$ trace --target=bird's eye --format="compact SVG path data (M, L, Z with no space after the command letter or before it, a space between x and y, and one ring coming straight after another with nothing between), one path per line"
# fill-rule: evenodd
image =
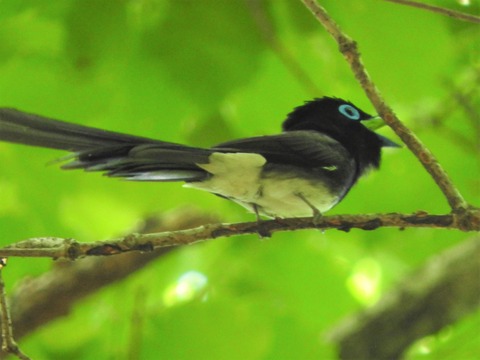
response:
M341 114L352 120L359 120L360 118L360 114L358 110L354 107L352 105L344 104L340 106L339 107L338 109Z

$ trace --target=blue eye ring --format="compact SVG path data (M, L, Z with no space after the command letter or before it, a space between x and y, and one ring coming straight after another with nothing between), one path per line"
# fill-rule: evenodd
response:
M360 113L356 108L351 105L347 104L344 104L339 106L338 111L343 115L348 118L352 120L359 120L360 118Z

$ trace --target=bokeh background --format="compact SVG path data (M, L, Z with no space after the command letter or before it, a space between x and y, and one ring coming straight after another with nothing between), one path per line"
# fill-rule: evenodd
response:
M193 145L208 146L233 138L277 133L286 114L294 107L315 96L336 96L350 100L369 113L374 112L334 43L300 1L166 0L28 0L0 2L0 105L87 125ZM81 301L68 316L61 317L20 340L20 347L34 359L157 359L335 359L335 347L323 337L341 318L374 304L380 297L429 258L473 236L459 231L384 228L373 231L302 231L276 234L270 239L261 241L255 236L238 236L178 249L145 268ZM479 106L479 25L377 0L320 1L340 25L358 43L367 69L395 112L431 149L469 202L479 205L478 110ZM130 232L150 216L181 215L184 208L213 216L224 222L249 221L255 219L243 209L220 198L174 184L132 183L76 171L62 171L48 162L65 154L57 151L0 143L0 244L4 245L31 237L56 236L86 241L102 240ZM367 175L330 214L427 211L436 214L450 211L444 197L413 155L405 148L385 150L381 170ZM473 359L480 351L478 332L480 317L478 313L413 346L408 356L413 359ZM53 260L12 258L3 275L11 292L21 283L51 269ZM479 1L432 1L428 2L479 15ZM383 128L381 133L397 141L391 130ZM477 117L468 114L472 106Z

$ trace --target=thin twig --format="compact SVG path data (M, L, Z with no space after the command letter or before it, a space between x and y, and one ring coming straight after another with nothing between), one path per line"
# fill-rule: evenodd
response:
M273 26L264 7L266 4L259 0L246 0L246 4L250 10L253 18L265 42L279 58L287 69L297 80L304 88L307 92L314 96L318 96L321 92L318 87L308 74L302 67L295 57L284 44L277 39Z
M5 290L5 285L2 276L2 271L5 264L5 259L1 259L2 261L0 268L0 301L1 323L2 345L2 351L16 356L20 359L25 360L30 360L30 358L23 353L18 346L15 341L13 336L12 323Z
M437 13L451 17L459 20L471 22L476 23L480 23L480 17L453 10L448 9L441 7L428 4L420 3L416 1L406 0L383 0L385 1L405 5Z
M132 308L130 323L130 332L127 347L128 360L137 360L141 359L141 354L142 342L144 337L145 319L147 318L147 314L145 311L146 296L146 292L144 288L139 288L134 296L134 305Z
M476 111L478 88L480 84L480 78L470 71L464 73L454 74L455 82L448 79L443 79L441 84L445 89L447 93L443 98L438 100L434 107L429 111L420 110L416 112L416 116L412 119L412 123L416 125L416 131L420 131L425 127L435 130L434 132L444 137L468 154L475 154L480 152L480 115ZM463 115L458 115L460 119L468 121L471 129L460 131L457 127L452 127L448 125L448 120L459 110L463 111ZM476 160L480 163L480 157L476 156Z
M397 213L361 215L340 215L324 217L313 224L313 218L279 219L261 222L260 229L258 222L251 222L231 224L210 224L185 230L148 234L132 234L123 238L91 243L85 243L77 242L71 239L53 238L32 238L0 249L0 256L63 258L75 259L86 256L98 256L113 255L133 251L151 251L162 247L181 246L188 245L221 237L228 237L246 234L269 234L281 231L291 231L305 229L337 229L343 231L349 231L354 228L365 230L372 230L382 227L394 227L402 229L413 227L455 229L465 231L480 231L480 209L472 208L462 213L455 213L443 215L431 215L424 212L420 212L413 214L403 214Z
M434 180L445 196L450 206L453 211L463 211L468 208L468 204L450 179L446 172L441 166L433 155L411 130L406 127L398 118L393 111L385 102L379 91L371 79L364 66L357 48L356 42L346 35L329 15L323 7L319 6L315 0L302 0L306 7L312 12L315 17L333 37L339 45L339 49L345 57L358 81L368 97L380 115L384 120L394 131L414 154Z

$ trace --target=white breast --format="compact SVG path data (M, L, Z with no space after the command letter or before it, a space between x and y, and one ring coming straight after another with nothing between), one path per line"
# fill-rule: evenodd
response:
M252 211L254 203L264 215L275 217L300 217L313 215L312 209L298 196L299 193L322 213L328 210L337 203L338 197L332 194L326 186L315 184L315 187L308 179L293 177L289 174L270 174L266 177L262 176L262 169L266 162L265 158L259 154L245 153L213 153L209 158L209 164L197 164L212 175L208 180L200 182L191 182L183 186L199 189L227 197Z

